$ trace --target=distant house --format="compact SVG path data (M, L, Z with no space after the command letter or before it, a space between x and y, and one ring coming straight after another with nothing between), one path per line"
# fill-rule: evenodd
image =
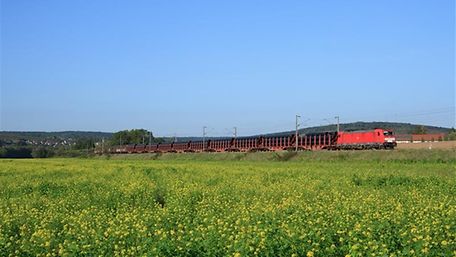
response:
M444 133L437 133L435 134L412 134L411 137L411 141L414 142L426 142L443 141L444 139Z

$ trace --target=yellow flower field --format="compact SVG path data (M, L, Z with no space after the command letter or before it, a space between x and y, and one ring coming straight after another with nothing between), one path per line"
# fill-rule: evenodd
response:
M50 159L46 160L0 160L0 256L353 256L456 256L456 175L454 162L352 161L348 160L332 161L269 162L251 161L113 160Z

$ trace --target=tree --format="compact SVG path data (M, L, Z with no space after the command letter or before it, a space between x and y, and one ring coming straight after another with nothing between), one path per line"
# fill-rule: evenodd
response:
M38 147L32 151L32 157L35 158L48 158L53 156L54 154L55 153L51 150L45 147Z
M91 138L78 138L75 143L74 148L75 149L80 150L85 149L94 148L95 144L95 140Z
M7 150L5 148L1 147L0 148L0 158L6 158Z
M454 128L452 128L450 132L449 132L447 136L447 140L456 140L456 129Z
M413 134L426 134L427 132L427 130L425 126L421 125L420 126L416 126L415 130L414 130Z
M111 140L111 145L116 145L123 144L121 145L132 144L142 144L143 142L148 145L149 140L150 132L144 129L133 129L131 130L125 130L114 133ZM152 142L156 143L156 140L152 135Z

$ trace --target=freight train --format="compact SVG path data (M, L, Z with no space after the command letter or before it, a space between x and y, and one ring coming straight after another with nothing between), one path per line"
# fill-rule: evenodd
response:
M113 154L134 153L160 153L169 152L173 153L192 152L236 152L259 151L305 150L352 150L375 149L394 149L396 146L396 140L392 131L383 129L373 129L375 130L348 132L329 132L315 133L300 135L296 138L295 134L288 136L268 136L246 137L223 139L211 139L200 141L177 142L152 144L140 144L117 146L109 148L108 152Z

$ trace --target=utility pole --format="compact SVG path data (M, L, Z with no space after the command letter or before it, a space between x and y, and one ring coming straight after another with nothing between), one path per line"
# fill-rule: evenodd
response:
M237 137L237 127L233 127L234 131L233 134L235 140Z
M297 153L298 149L298 130L299 126L298 119L301 117L298 115L296 115L296 124L295 139L295 150Z
M120 135L120 146L122 146L122 135Z
M335 116L335 118L337 121L337 132L341 132L340 131L339 116Z
M102 139L102 154L104 154L104 136Z
M203 126L203 153L205 149L205 144L206 130L207 127L205 126Z
M151 148L152 138L152 133L150 130L149 135L149 152Z

